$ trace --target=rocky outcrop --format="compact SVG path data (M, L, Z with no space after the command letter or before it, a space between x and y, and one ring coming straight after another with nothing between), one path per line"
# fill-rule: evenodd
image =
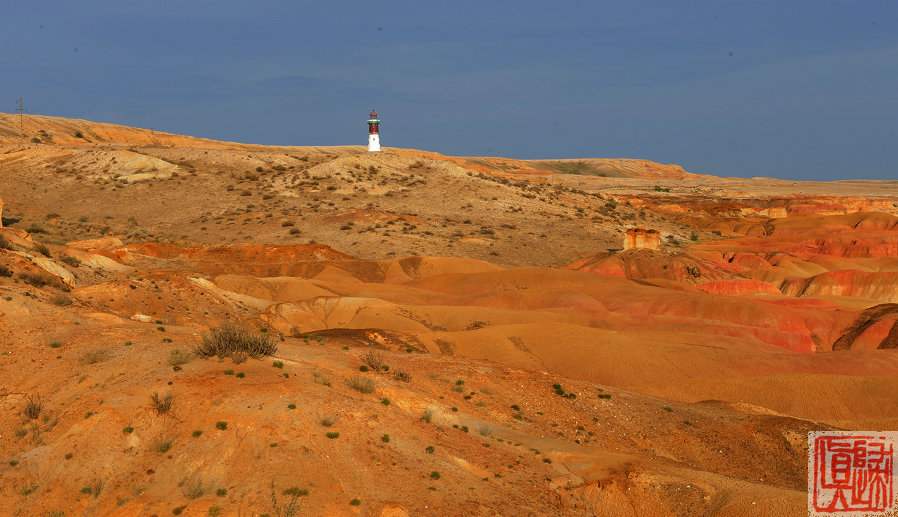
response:
M709 294L734 296L745 295L765 294L770 295L780 295L781 293L776 287L769 283L761 281L746 279L733 279L729 280L718 280L705 283L698 286L698 289Z
M894 287L898 282L898 272L868 272L853 270L827 271L807 278L797 278L786 281L780 288L785 295L796 297L808 297L831 296L864 298L882 303L898 304L898 293Z
M658 250L660 246L660 235L658 231L653 229L635 228L629 228L625 236L623 246L625 250L636 249L647 249Z

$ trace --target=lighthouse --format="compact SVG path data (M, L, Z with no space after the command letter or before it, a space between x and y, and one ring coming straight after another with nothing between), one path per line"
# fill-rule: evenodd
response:
M379 152L381 149L379 139L379 130L378 128L380 121L376 112L373 109L369 115L368 123L369 127L368 152Z

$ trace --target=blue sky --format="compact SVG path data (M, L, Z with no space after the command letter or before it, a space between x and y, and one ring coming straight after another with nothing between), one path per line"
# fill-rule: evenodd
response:
M366 115L373 106L381 114L382 145L423 149L457 155L498 155L521 158L629 157L679 164L688 170L724 176L766 176L795 179L898 179L898 2L805 0L606 2L587 1L317 2L193 0L178 2L81 0L77 1L4 2L0 28L0 112L13 112L20 95L31 113L89 119L225 140L282 145L366 144Z

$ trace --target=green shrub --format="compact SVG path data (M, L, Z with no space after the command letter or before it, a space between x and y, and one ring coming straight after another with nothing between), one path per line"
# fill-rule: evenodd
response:
M340 433L335 431L331 431L326 433L326 437L330 439L335 439L339 437Z
M382 442L387 443L391 442L390 441L390 437L389 434L384 434L381 438Z
M434 480L436 480L440 479L441 476L439 472L435 471L434 471L430 473L429 477Z
M216 422L215 427L220 430L226 430L229 424L225 421L220 421Z
M255 358L274 354L278 347L269 334L255 334L243 326L239 327L229 322L224 322L219 329L213 329L208 333L204 335L202 343L195 348L194 352L199 356L205 358L216 356L220 358L229 357L236 358L249 356Z
M192 437L196 438L202 435L204 431L200 430L194 430L192 433Z
M284 367L284 363L281 361L274 361L272 365L273 367L283 369Z
M171 440L164 438L162 438L154 442L153 447L155 451L161 454L168 452L171 448L172 444Z
M227 489L223 488L220 488L216 490L216 496L221 497L225 496L227 493Z
M361 501L357 498L355 498L351 500L349 504L354 506L358 506L361 505Z

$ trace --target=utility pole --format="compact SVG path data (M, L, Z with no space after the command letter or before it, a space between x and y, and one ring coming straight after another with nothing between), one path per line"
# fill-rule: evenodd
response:
M23 114L25 110L24 111L23 104L23 100L21 97L18 99L19 107L17 110L19 112L20 116L20 129L22 133L22 136L25 137L26 136L24 131L23 120Z

